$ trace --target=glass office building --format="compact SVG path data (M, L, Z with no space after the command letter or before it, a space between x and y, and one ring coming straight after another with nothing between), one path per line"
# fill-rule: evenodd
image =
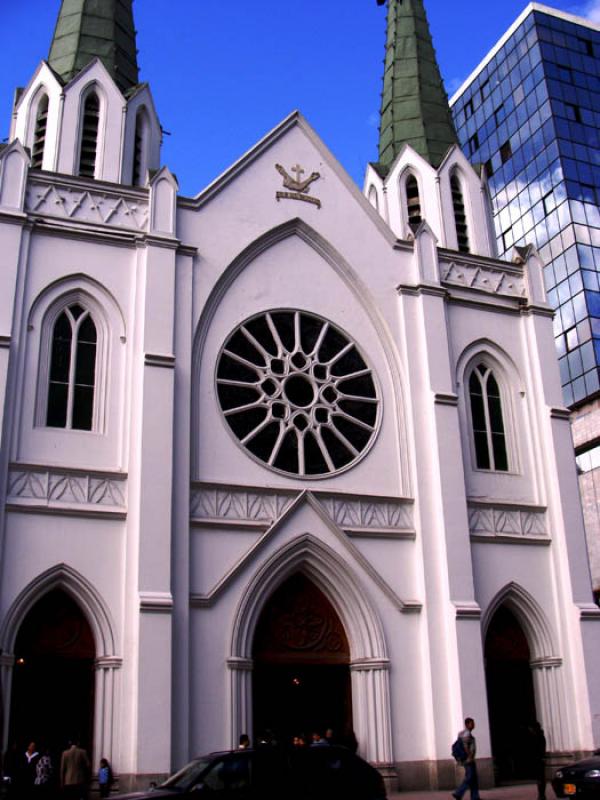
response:
M485 166L492 197L499 254L510 258L514 246L536 245L545 266L545 281L550 304L556 309L555 332L565 403L575 408L600 392L600 146L600 27L580 18L534 3L527 8L450 101L460 144L471 161Z

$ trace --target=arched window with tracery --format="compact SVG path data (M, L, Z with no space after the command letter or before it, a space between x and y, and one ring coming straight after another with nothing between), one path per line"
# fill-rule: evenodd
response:
M56 320L52 331L46 421L47 426L70 429L92 430L93 424L94 396L96 373L97 328L90 313L79 303L75 302L68 306L61 312Z
M459 252L470 252L469 237L467 218L463 193L461 182L456 172L453 172L450 178L453 208L458 247Z
M87 94L84 103L81 124L81 137L78 170L78 174L83 177L95 178L98 149L98 145L100 114L100 101L97 93L93 90Z
M405 182L405 190L407 214L408 218L408 223L412 230L416 230L422 221L421 207L418 182L416 178L413 174L409 174Z
M480 362L472 370L468 380L472 428L476 465L478 469L498 471L508 471L509 467L508 463L507 446L500 387L492 369L484 362Z
M42 169L45 146L47 127L49 100L48 95L44 93L37 104L32 149L32 167L38 169Z

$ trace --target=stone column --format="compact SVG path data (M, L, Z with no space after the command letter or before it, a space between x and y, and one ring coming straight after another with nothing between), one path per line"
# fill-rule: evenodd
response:
M565 752L568 748L568 733L565 710L564 695L562 684L562 659L555 657L534 659L531 664L537 711L546 737L548 752Z
M1 753L5 752L8 742L9 727L13 669L15 661L15 656L11 654L2 654L0 657L0 689L2 700L2 718L0 722L2 726L2 738L0 742Z
M352 688L354 726L361 754L370 762L381 768L391 767L393 759L390 713L389 662L385 659L360 659L350 664Z
M232 657L227 660L227 665L230 672L230 698L229 721L229 739L231 749L237 747L241 733L251 734L253 725L252 712L252 677L253 663L252 659L237 657Z
M119 728L118 721L118 697L117 676L122 664L122 659L112 656L105 656L97 659L95 663L96 676L95 683L94 749L93 764L97 764L100 758L105 757L112 763L117 748L115 740L116 732ZM114 764L114 768L118 771L120 765Z

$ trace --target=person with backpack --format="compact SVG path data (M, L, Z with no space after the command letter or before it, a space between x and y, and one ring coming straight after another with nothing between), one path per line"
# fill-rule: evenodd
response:
M464 720L465 728L458 735L457 740L452 747L452 753L456 760L464 767L465 771L464 779L460 785L452 794L455 800L460 800L469 788L470 796L471 800L481 800L479 793L478 778L476 764L475 760L476 756L476 745L475 738L472 732L475 726L475 722L472 718L468 717ZM463 748L461 753L460 747L461 743Z

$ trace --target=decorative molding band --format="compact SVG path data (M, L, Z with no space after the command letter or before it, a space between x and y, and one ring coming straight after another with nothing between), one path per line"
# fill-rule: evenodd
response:
M250 658L245 658L232 656L234 657L228 657L226 662L229 669L231 670L244 671L248 672L253 670L254 664L253 660Z
M162 368L175 369L176 357L170 354L160 354L144 353L144 362L145 366L160 367Z
M568 408L562 407L552 407L550 410L550 415L552 419L558 419L563 420L570 421L571 414Z
M451 393L435 393L434 397L434 401L436 404L443 405L458 407L458 395Z
M470 537L477 537L477 541L492 539L497 542L500 537L505 541L525 540L529 542L539 540L546 542L550 540L545 509L537 507L493 504L482 504L469 502L468 508Z
M104 669L120 669L123 664L123 659L117 656L104 656L95 660L94 665L97 670Z
M122 514L126 511L127 475L123 473L105 473L56 468L50 468L32 465L12 464L9 471L7 504L15 510L82 513L107 514L118 512Z
M441 278L443 283L466 288L496 295L504 295L521 299L527 296L526 286L522 271L517 272L514 270L493 268L483 264L470 264L463 262L440 262Z
M480 607L476 602L468 601L459 601L454 603L456 610L456 619L480 620L482 612Z
M198 255L198 248L195 246L183 244L179 244L177 251L177 255L185 256L193 258Z
M109 226L139 231L144 231L148 229L149 207L148 199L129 193L107 189L103 191L91 190L78 185L56 180L51 182L29 179L25 200L25 210L29 213Z
M579 608L580 614L580 620L587 620L600 621L600 607L593 603L579 603L575 605Z
M170 614L173 608L173 598L170 592L149 592L139 592L140 608L141 613L161 613Z
M240 488L231 486L206 486L195 484L191 491L190 515L193 524L261 529L267 528L283 515L297 496L297 492ZM332 520L350 536L369 536L379 538L415 538L412 501L383 498L348 496L313 492Z
M7 335L0 335L0 348L3 349L8 349L10 348L11 340L11 336Z
M336 524L349 535L393 535L414 538L415 533L413 517L413 505L412 501L370 497L353 496L349 497L341 495L333 496L314 492L316 497Z
M419 296L424 295L437 297L443 299L447 298L447 292L444 288L434 284L399 284L396 288L397 294L402 295Z
M190 514L192 521L207 525L227 525L232 524L236 526L266 528L279 518L292 503L296 494L292 492L279 492L272 490L249 489L227 486L197 486L192 486L190 502Z
M531 316L538 316L553 319L555 315L555 311L547 306L532 304L522 305L520 310L522 315Z
M350 671L353 672L377 670L381 670L390 671L390 663L388 659L374 658L362 658L364 659L359 659L350 663Z

